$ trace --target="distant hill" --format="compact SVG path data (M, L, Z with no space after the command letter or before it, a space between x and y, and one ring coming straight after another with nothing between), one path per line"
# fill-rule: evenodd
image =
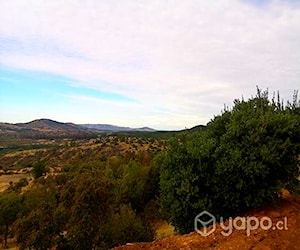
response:
M18 123L14 124L6 123L0 123L0 139L34 139L69 138L84 138L94 136L98 131L88 129L76 124L70 123L63 123L55 121L48 119L38 119L27 123Z
M48 119L40 119L25 123L18 123L14 125L24 128L42 131L85 131L85 129L78 125L76 125L72 123L63 123L55 121Z
M126 131L121 131L113 132L110 134L115 135L121 135L138 137L143 138L148 138L165 139L169 139L169 138L177 136L178 134L185 133L194 133L200 131L202 131L206 129L206 126L204 125L198 125L189 129L177 130L154 130L154 132L151 128L149 131L146 130L150 128L145 128L145 130L142 130L143 128L139 131L134 131L130 130Z
M205 130L207 127L204 125L199 125L195 126L189 129L186 130L190 132L195 132Z
M131 131L148 132L153 132L157 130L147 127L138 128L122 127L113 125L105 124L80 124L80 126L82 126L86 128L92 129L96 129L102 131L123 132L121 131Z

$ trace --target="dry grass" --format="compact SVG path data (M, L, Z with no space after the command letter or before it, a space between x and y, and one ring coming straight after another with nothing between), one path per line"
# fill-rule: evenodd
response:
M9 238L8 239L8 248L4 248L4 247L1 243L0 246L0 250L4 249L7 250L18 250L19 248L17 244L16 239L12 238L13 239Z
M174 226L173 226L169 224L165 221L161 221L156 224L156 231L155 240L157 240L170 236L174 234Z
M2 192L7 189L10 185L9 183L11 182L16 183L21 179L23 178L27 178L30 176L27 174L15 174L13 175L1 175L0 178L0 192Z

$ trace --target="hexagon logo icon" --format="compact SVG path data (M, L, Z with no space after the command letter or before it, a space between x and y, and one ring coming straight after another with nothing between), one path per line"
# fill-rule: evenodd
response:
M194 225L195 231L200 234L200 235L205 237L208 236L215 231L216 227L216 217L207 211L203 211L195 217L194 221ZM212 223L212 226L210 230L208 232L208 228Z

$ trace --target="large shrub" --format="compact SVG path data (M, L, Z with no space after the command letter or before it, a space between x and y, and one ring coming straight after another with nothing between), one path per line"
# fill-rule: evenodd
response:
M153 240L153 235L154 233L150 226L139 216L136 213L129 205L120 205L119 211L112 213L109 223L106 225L111 228L107 228L107 233L110 237L111 243L110 247L119 245L123 245L128 242L151 241Z
M246 101L235 100L233 110L225 110L222 115L214 118L208 125L206 131L184 136L172 142L169 150L163 157L160 183L161 189L161 203L164 214L175 226L180 233L185 233L193 230L194 217L205 209L217 216L233 216L271 201L275 202L279 199L281 189L285 188L293 192L297 191L299 171L300 137L299 118L299 104L295 94L293 103L289 103L285 106L278 100L268 100L268 93L258 90L257 96Z

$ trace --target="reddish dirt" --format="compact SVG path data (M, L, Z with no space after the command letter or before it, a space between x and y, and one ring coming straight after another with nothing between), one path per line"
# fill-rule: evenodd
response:
M225 231L221 228L220 224L216 224L216 230L210 235L206 237L202 236L196 232L185 235L174 235L157 241L146 243L128 243L127 245L115 248L113 250L128 250L151 249L211 249L226 250L230 249L235 250L244 250L248 249L257 250L285 250L300 249L300 196L291 196L286 192L285 192L279 206L275 208L271 206L267 206L260 210L255 210L243 216L254 216L259 220L266 216L270 217L273 223L271 229L265 230L259 228L250 232L250 236L247 235L245 230L233 230L231 236L225 237L220 233ZM273 229L278 221L284 221L285 216L287 219L287 229L283 230Z

